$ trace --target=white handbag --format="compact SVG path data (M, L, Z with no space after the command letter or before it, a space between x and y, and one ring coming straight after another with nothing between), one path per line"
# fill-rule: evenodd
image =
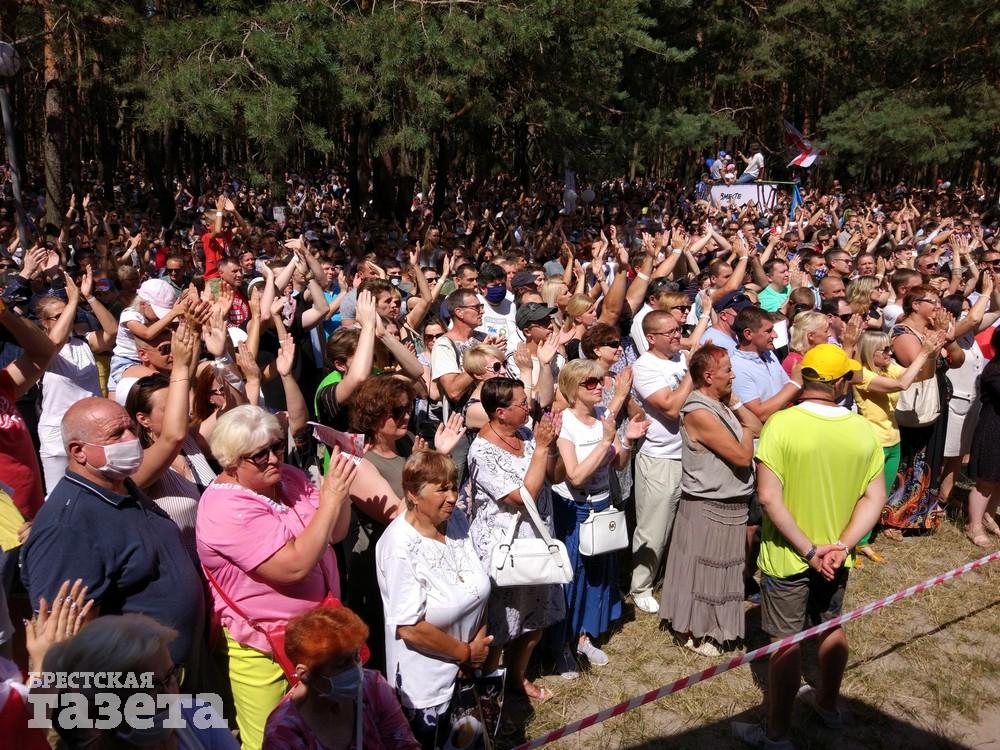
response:
M515 538L523 513L518 514L505 539L495 545L491 552L489 575L497 587L508 587L550 584L566 584L573 580L573 569L565 545L551 536L540 516L531 495L525 487L521 487L520 492L526 513L540 538Z
M629 542L624 511L618 509L612 505L601 511L595 511L591 509L589 516L580 524L579 541L579 550L581 555L589 557L608 553L623 549L629 546Z

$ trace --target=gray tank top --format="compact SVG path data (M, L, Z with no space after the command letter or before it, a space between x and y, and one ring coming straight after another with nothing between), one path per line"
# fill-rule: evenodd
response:
M690 438L684 427L685 416L692 411L704 409L713 413L738 440L742 439L743 429L735 415L726 407L696 390L690 394L680 410L682 446L682 471L681 490L683 495L697 499L723 501L733 501L747 498L753 492L754 478L752 467L734 467L710 450Z

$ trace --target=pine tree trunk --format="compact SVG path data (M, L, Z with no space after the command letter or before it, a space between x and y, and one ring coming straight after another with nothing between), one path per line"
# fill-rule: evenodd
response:
M45 100L44 104L45 120L43 154L45 169L46 223L58 227L62 224L64 213L64 176L65 168L64 115L61 74L60 39L53 30L58 19L48 0L42 0L44 27L47 32L44 39L44 80Z

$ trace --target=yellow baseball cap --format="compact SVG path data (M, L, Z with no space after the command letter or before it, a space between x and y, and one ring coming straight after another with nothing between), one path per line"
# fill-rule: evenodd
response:
M848 357L846 353L840 346L828 343L818 345L807 351L801 362L801 368L804 379L812 381L829 382L835 381L841 378L849 372L859 372L862 368L861 363Z

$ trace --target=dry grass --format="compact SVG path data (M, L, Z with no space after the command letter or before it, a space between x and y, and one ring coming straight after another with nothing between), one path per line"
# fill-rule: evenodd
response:
M798 748L961 748L979 744L979 738L999 741L995 709L1000 679L1000 562L925 592L847 625L851 651L842 691L851 724L840 735L820 728L803 708L797 708L793 733ZM628 602L626 621L605 647L612 664L583 673L578 681L568 682L555 675L540 678L556 695L526 716L511 705L513 722L526 721L525 733L504 737L498 746L507 747L682 676L710 666L715 661L679 648L654 616L634 612ZM765 662L732 671L551 745L555 748L699 747L726 748L743 746L729 737L730 718L758 719L762 692L759 683L766 673ZM981 556L983 552L966 541L960 525L948 520L936 534L897 542L880 538L876 546L887 559L884 565L869 563L851 574L846 605L849 610ZM749 647L765 644L756 608L747 611ZM811 682L816 681L815 657L808 648L804 671ZM984 708L993 720L981 719Z

